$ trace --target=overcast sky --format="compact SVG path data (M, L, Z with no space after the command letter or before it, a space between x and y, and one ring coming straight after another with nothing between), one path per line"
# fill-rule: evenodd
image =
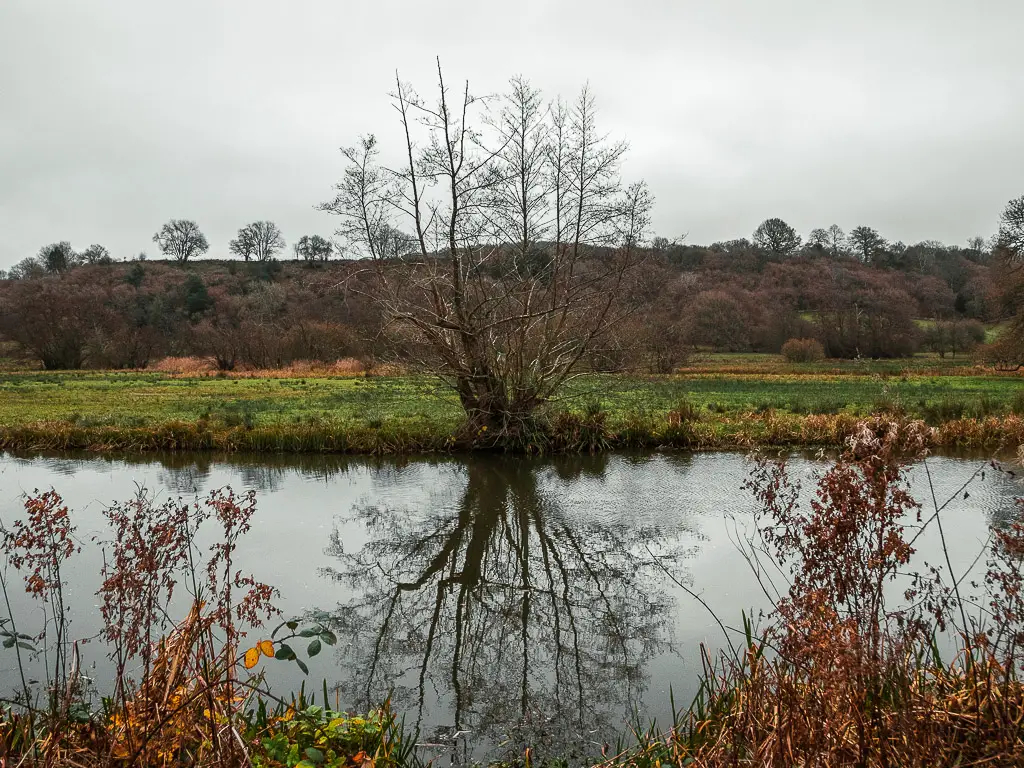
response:
M396 68L423 93L429 90L436 54L452 81L468 78L475 92L501 92L510 76L522 73L549 96L571 96L588 80L596 96L604 129L631 142L625 177L646 179L656 197L654 232L700 243L746 236L766 217L781 216L805 235L812 227L872 225L892 240L937 239L961 245L972 234L991 235L1003 204L1024 192L1024 1L1020 0L713 0L605 0L561 1L329 0L0 0L0 268L7 267L49 242L67 239L78 249L101 242L118 258L155 250L150 237L167 218L195 218L211 242L210 256L227 256L227 242L241 225L256 219L276 220L290 243L304 233L330 235L334 221L312 207L328 197L343 167L338 150L366 132L378 133L388 154L399 138L388 98Z

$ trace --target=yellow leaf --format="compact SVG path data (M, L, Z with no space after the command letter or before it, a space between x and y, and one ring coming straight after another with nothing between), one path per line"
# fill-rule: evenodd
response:
M275 652L273 642L269 640L264 640L259 642L258 647L262 654L268 658L272 658Z
M260 648L254 647L247 650L244 655L244 665L246 669L251 669L258 663L260 656Z

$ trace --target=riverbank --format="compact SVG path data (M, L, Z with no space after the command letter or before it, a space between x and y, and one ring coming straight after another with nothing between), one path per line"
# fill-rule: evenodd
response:
M887 373L882 360L870 376L855 364L825 372L821 365L795 366L772 360L725 359L670 376L601 375L577 380L547 409L534 432L519 436L513 445L499 445L486 433L467 431L456 397L431 378L412 376L311 376L249 375L245 377L188 376L149 372L29 372L0 374L0 450L19 450L324 452L381 454L507 448L529 452L573 452L631 448L708 450L758 446L825 447L840 444L858 418L877 413L922 420L933 426L935 447L995 450L1014 448L1024 441L1024 391L1020 376L985 373L971 367L948 365L938 376L925 360L897 375Z
M145 426L85 426L67 421L44 421L0 428L0 451L80 451L115 452L200 451L263 453L341 453L378 455L485 450L510 450L539 453L572 453L630 449L729 450L756 448L829 448L839 446L852 433L858 417L850 415L802 415L768 412L710 417L704 420L680 420L671 413L661 418L643 416L617 425L608 423L601 414L563 414L522 444L510 446L496 444L480 434L468 434L463 430L440 432L427 425L391 424L385 421L378 426L330 422L304 425L224 426L203 421L193 422L171 421ZM974 419L958 419L941 423L932 429L931 447L952 450L965 449L1004 452L1024 444L1024 417L1008 415Z

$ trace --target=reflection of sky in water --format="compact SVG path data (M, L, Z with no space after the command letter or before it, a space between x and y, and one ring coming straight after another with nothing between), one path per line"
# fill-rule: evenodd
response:
M488 497L507 493L507 509L535 507L542 524L580 542L583 554L571 566L575 575L588 569L587 551L621 541L638 563L628 582L649 593L618 604L625 615L635 603L663 612L661 616L628 618L638 626L647 620L652 637L631 640L640 675L616 680L615 649L603 651L608 664L592 676L610 678L592 691L608 698L612 728L619 727L634 706L645 720L669 718L669 688L680 706L690 702L699 668L698 643L721 644L720 632L703 607L650 563L646 548L659 555L680 555L672 573L704 598L728 625L739 627L742 612L765 607L765 598L731 539L749 523L753 502L741 486L749 467L743 454L709 453L642 456L567 457L548 462L524 462L501 457L388 460L320 456L243 458L181 455L132 461L103 458L0 458L0 514L7 522L20 512L22 494L55 487L75 512L81 540L104 535L101 512L106 502L129 499L141 485L162 498L181 496L188 500L225 485L258 491L259 506L253 529L240 548L239 567L281 588L285 614L355 605L368 586L331 578L345 558L369 551L368 523L376 524L375 537L412 536L425 527L449 525L466 503L467 489L479 486ZM986 538L989 520L1002 521L1015 514L1013 496L1022 492L1017 481L988 470L986 480L972 483L969 499L953 502L943 516L953 567L958 573L969 567ZM349 692L359 689L361 668L345 662L365 658L375 639L376 626L353 627L333 653L324 653L311 664L310 683L317 689L323 678ZM88 548L68 580L74 611L73 635L94 636L100 629L94 593L99 581L99 554ZM427 736L452 723L452 696L442 653L431 661L429 695L425 696L422 723ZM983 462L938 457L928 460L940 504L957 489ZM463 680L485 685L471 697L471 725L508 714L488 698L487 687L509 682L468 668ZM932 527L917 541L923 560L942 562L936 528ZM820 464L794 457L791 467L803 480L807 499ZM284 686L298 685L294 667L270 663L271 679ZM574 603L586 614L590 575L576 575ZM594 617L582 642L592 655L602 650L593 645L606 629ZM101 689L106 667L97 644L85 647ZM394 681L398 688L416 689L417 670L411 667ZM911 476L918 499L925 502L924 473L916 467ZM412 650L427 627L402 626ZM529 669L539 690L553 676L544 669ZM531 657L530 667L552 664L551 655L539 650ZM551 630L541 623L534 643L543 647ZM0 682L10 688L11 665L3 663ZM526 723L522 732L542 733L545 723ZM608 738L607 732L580 734L585 742ZM28 609L24 597L15 594L16 610ZM486 626L478 631L501 633L505 629ZM567 706L543 699L544 707ZM608 618L605 609L587 615ZM560 720L550 711L548 727ZM412 664L404 655L393 662Z

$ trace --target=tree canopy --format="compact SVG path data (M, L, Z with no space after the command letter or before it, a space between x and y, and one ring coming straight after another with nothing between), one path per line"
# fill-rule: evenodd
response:
M780 218L769 218L762 222L755 231L753 235L753 240L756 245L774 256L779 257L790 255L798 249L801 243L801 238L792 227Z
M236 238L230 241L229 248L231 252L241 257L246 261L253 259L260 262L270 260L278 253L284 249L286 244L283 236L276 224L270 221L256 221L239 229Z
M1015 260L1024 260L1024 195L1008 202L1001 214L999 223L998 244Z
M303 235L294 245L296 256L307 261L325 261L329 259L333 253L334 249L332 243L319 235Z
M194 220L172 219L161 227L152 239L162 253L183 263L196 258L209 251L209 245L205 236L201 231Z

